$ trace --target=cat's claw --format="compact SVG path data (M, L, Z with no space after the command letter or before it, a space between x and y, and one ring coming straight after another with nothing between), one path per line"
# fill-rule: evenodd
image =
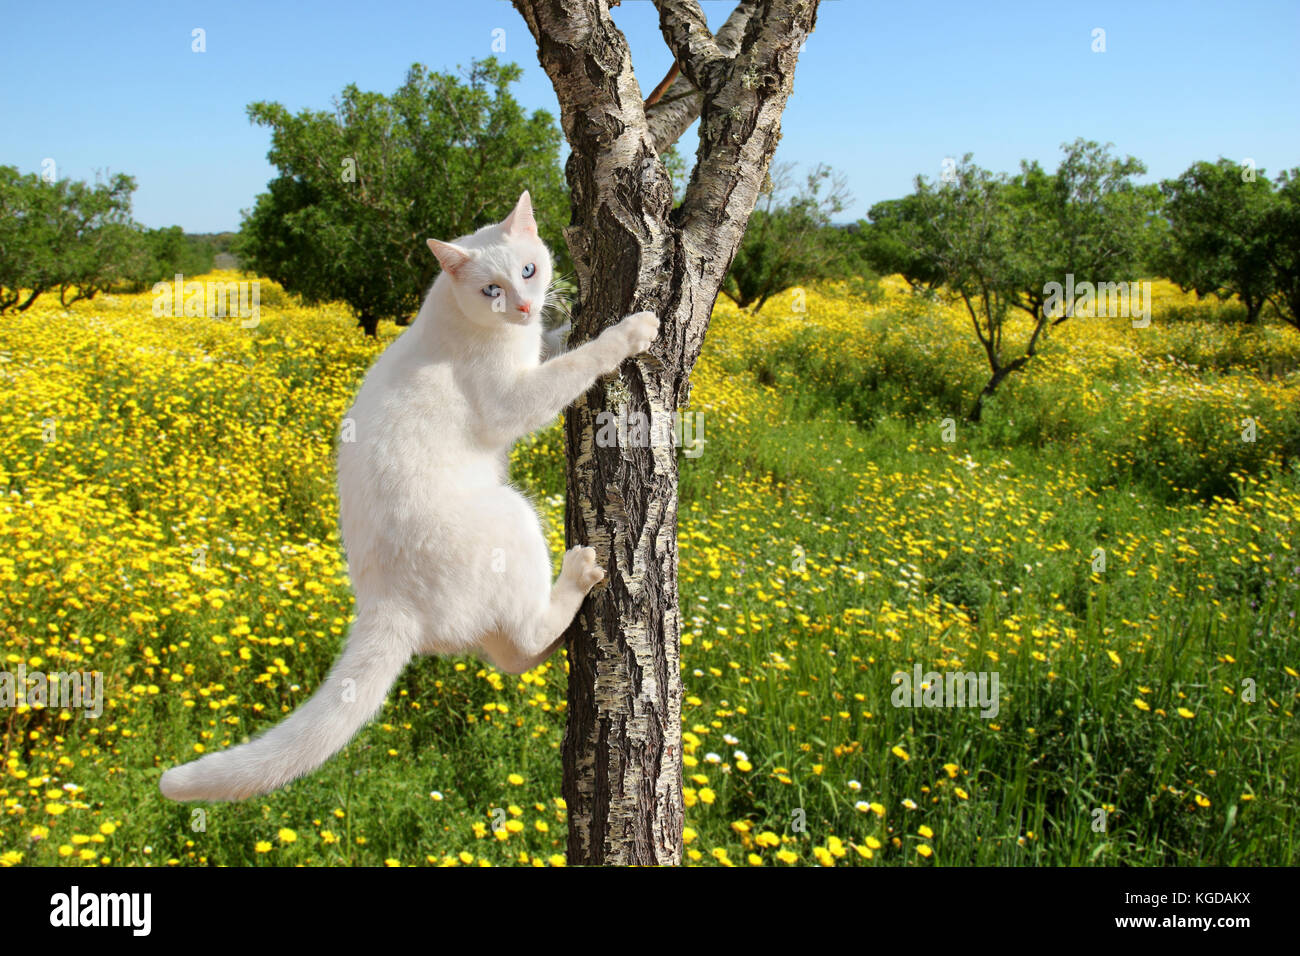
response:
M571 549L564 555L561 576L569 579L585 594L605 577L605 570L597 564L596 550L582 545Z

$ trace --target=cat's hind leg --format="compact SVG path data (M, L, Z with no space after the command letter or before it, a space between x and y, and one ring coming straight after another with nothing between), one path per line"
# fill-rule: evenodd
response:
M509 673L522 673L535 667L550 657L563 641L563 634L577 613L587 593L604 578L605 572L597 563L595 549L588 547L575 547L565 554L560 574L551 589L548 605L530 621L515 628L496 631L485 638L483 650L496 666Z

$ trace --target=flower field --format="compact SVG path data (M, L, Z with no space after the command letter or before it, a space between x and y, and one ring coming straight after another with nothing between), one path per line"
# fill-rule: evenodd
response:
M964 310L913 298L888 279L868 297L835 283L776 296L754 317L721 300L695 377L691 411L703 413L704 454L681 460L680 540L687 856L709 866L1300 864L1300 471L1300 334L1276 324L1251 329L1157 281L1152 325L1080 316L1054 330L1040 354L991 399L978 426L962 418L988 374ZM103 672L103 715L23 704L0 708L0 865L563 865L566 827L558 755L565 722L565 655L516 678L469 659L420 659L398 680L380 717L315 775L248 804L193 807L168 803L156 791L161 770L269 727L310 696L333 662L353 611L339 543L332 459L339 424L370 361L401 330L387 323L367 342L342 307L304 308L263 280L260 323L250 330L231 319L153 317L150 294L35 307L0 323L0 670ZM993 717L967 707L895 707L893 675L921 670L997 672L1002 693ZM557 423L514 449L514 477L539 501L559 564L564 457Z

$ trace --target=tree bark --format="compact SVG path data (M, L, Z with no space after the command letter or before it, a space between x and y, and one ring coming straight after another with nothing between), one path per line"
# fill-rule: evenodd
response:
M653 133L625 39L610 17L607 0L514 0L538 43L539 60L554 84L571 153L566 168L573 214L565 233L579 283L570 344L585 342L628 313L649 309L661 318L660 336L649 352L594 386L565 413L567 483L566 532L567 544L595 546L609 580L590 594L567 634L570 667L563 792L569 813L568 856L570 864L677 864L682 855L680 618L677 593L677 457L672 441L656 426L646 447L598 445L596 431L613 416L642 414L658 427L689 401L689 376L699 353L718 290L738 247L775 149L800 47L815 24L817 0L744 0L716 38L710 35L695 0L659 0L661 27L682 72L651 110L661 110ZM672 98L681 83L698 90L701 145L684 202L674 211L670 179L658 156L689 124L690 103Z

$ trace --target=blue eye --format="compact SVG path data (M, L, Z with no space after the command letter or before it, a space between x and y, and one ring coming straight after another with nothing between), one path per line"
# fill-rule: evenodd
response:
M502 291L500 286L495 284L490 284L482 288L481 292L486 296L492 298L498 297Z
M525 279L530 278L535 274L536 269L535 264L529 263L523 267L522 274Z

